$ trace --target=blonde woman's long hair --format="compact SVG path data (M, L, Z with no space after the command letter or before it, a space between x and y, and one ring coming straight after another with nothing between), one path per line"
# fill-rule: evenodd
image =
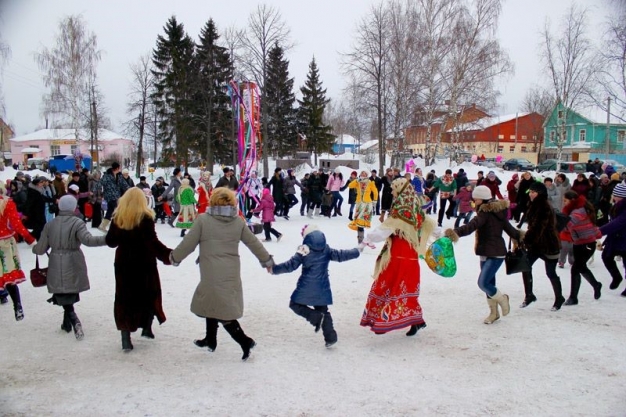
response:
M155 216L155 212L148 207L146 198L142 190L136 187L130 187L118 201L118 206L113 215L113 221L120 229L127 230L131 230L140 224L144 217L148 217L153 220Z

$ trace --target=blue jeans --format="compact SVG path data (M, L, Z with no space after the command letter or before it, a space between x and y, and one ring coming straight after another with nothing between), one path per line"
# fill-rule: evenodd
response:
M338 210L340 210L341 206L343 202L343 198L339 191L332 191L333 200L332 207Z
M464 220L464 224L468 224L473 214L471 211L469 212L458 214L457 218L455 222L455 228L458 228L460 225L461 220Z
M481 271L478 278L478 285L481 290L486 293L487 297L492 297L496 294L497 290L496 283L496 274L499 269L504 262L504 258L495 258L489 257L484 261L480 261Z

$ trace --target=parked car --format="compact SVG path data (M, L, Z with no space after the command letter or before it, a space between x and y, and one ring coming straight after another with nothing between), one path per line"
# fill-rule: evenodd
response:
M531 171L535 170L535 165L529 161L525 159L521 158L513 158L507 160L503 165L503 170L515 170L519 171L522 170L527 171Z
M569 161L561 162L560 169L557 170L557 159L547 159L536 167L537 172L552 171L556 171L566 173L586 173L586 163L582 162L573 162Z

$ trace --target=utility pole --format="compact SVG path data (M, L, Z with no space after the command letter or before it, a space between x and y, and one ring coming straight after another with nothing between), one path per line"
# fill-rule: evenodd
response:
M607 97L607 121L606 125L605 146L605 159L609 159L610 149L610 111L611 97Z

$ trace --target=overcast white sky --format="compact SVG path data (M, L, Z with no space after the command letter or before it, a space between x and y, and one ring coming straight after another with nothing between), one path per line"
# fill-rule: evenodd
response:
M140 55L151 51L168 18L174 14L195 40L208 18L213 18L220 31L231 25L245 27L249 15L260 2L255 0L224 1L219 0L5 0L1 36L12 49L12 56L4 71L2 82L6 109L6 120L14 126L18 135L29 133L45 125L40 113L41 97L45 90L41 80L41 75L33 59L34 53L44 46L52 48L59 20L69 14L82 14L89 29L97 35L99 47L105 52L97 72L114 127L117 131L127 117L124 112L130 77L129 64L136 62ZM291 30L291 34L296 46L287 56L290 61L290 72L298 89L303 84L312 56L316 58L323 82L331 98L339 98L344 84L340 68L340 53L349 50L355 25L378 0L269 0L265 3L277 7ZM498 32L502 45L508 52L515 65L515 75L499 84L502 95L500 102L500 114L516 113L527 89L534 84L545 82L538 59L539 32L548 16L555 27L564 11L572 3L568 0L506 0L504 5ZM599 41L602 24L606 16L605 0L578 0L578 4L590 8L590 33Z

